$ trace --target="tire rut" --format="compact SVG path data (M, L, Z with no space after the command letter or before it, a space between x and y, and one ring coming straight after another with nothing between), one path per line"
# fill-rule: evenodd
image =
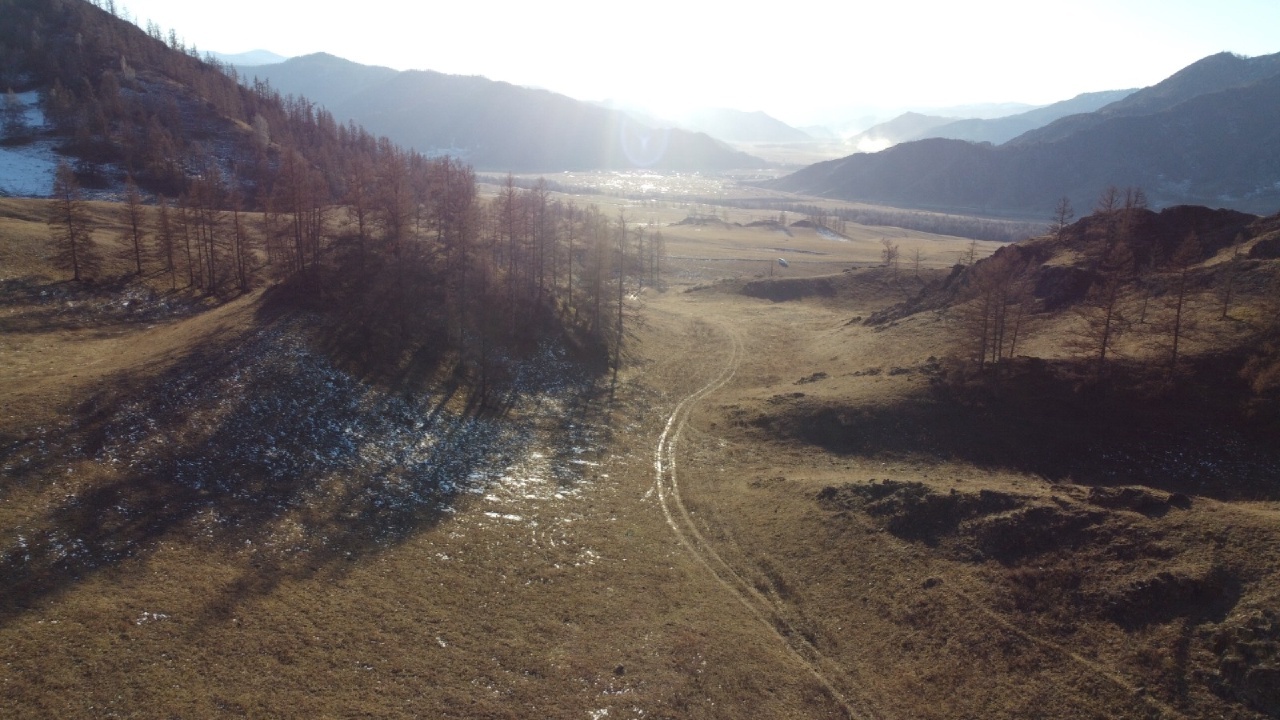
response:
M845 688L855 686L848 678L790 623L779 604L758 590L723 559L697 527L680 494L676 458L680 438L692 410L702 399L727 385L734 377L741 363L743 343L737 332L729 331L730 358L724 369L706 384L681 400L673 410L659 438L655 452L654 466L657 494L666 522L684 548L727 591L782 642L792 656L811 673L846 716L854 720L883 717L866 706L865 702L852 702L831 678L838 677Z
M730 383L740 367L745 346L739 333L731 328L719 327L720 331L727 335L730 354L727 364L713 379L681 400L672 411L658 441L654 458L655 487L666 522L686 551L701 565L759 621L770 628L794 658L810 672L849 718L886 718L884 709L871 707L866 699L852 700L839 688L846 688L850 694L859 692L858 683L841 667L829 659L787 619L784 601L771 597L747 580L725 560L698 528L681 495L677 470L677 448L692 410L702 400ZM980 602L952 581L945 586L950 594L981 616L1050 654L1059 656L1090 674L1111 684L1124 695L1135 698L1158 716L1179 719L1186 717L1175 708L1141 691L1120 672L1088 659L1067 648L1024 629ZM894 550L905 554L905 547L893 546Z

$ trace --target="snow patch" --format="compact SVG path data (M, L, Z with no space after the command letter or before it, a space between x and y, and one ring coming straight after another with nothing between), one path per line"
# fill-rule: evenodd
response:
M39 197L49 197L52 193L54 175L60 156L54 151L55 143L51 141L39 141L27 145L12 147L0 146L0 196Z
M0 196L23 196L46 197L51 195L54 174L59 158L55 151L56 141L42 140L21 145L0 146ZM24 122L28 132L38 132L44 129L46 124L45 117L39 105L39 94L35 91L14 94L23 108Z

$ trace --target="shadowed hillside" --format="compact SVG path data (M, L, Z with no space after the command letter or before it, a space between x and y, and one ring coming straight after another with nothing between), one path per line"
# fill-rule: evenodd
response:
M418 70L398 72L385 68L365 66L322 53L267 66L240 68L246 79L259 78L284 93L306 95L342 120L353 120L373 132L429 155L448 154L462 158L481 169L527 172L644 167L678 170L714 170L761 166L763 162L704 135L683 130L648 126L617 110L606 109L548 91L525 88L486 79Z
M1089 113L1129 96L1135 90L1129 89L1080 94L1074 98L1018 114L992 119L966 119L931 128L909 139L914 140L937 137L978 142L986 142L998 145L1048 124L1060 118L1081 113Z
M1275 55L1247 60L1216 56L1200 62L1214 67L1225 63L1240 71L1184 83L1179 76L1093 113L1068 117L997 147L950 140L925 140L896 146L882 152L820 163L768 184L774 188L840 199L870 201L914 207L1044 216L1062 196L1080 208L1089 206L1100 188L1112 185L1143 187L1156 207L1183 204L1225 206L1266 214L1280 206L1280 131L1272 120L1273 109L1280 105L1280 73L1275 68ZM1197 65L1183 72L1198 78Z

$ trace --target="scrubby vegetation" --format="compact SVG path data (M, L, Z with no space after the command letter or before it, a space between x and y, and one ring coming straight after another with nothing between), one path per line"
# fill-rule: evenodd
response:
M1157 213L1146 209L1140 192L1109 190L1094 213L1051 234L1003 248L987 259L956 267L947 278L930 283L911 299L872 315L867 324L880 327L921 311L933 310L953 319L958 346L953 356L962 362L949 376L949 382L1018 383L1014 376L1048 370L1068 385L1098 392L1136 393L1147 398L1176 397L1183 406L1192 396L1234 402L1236 415L1260 426L1276 422L1277 398L1269 378L1277 362L1274 347L1276 309L1280 296L1280 271L1266 252L1276 232L1276 217L1262 218L1233 211L1191 207L1175 207Z

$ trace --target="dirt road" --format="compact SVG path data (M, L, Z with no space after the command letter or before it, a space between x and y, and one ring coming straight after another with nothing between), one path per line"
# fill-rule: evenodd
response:
M834 455L785 443L758 444L736 429L743 410L789 401L826 374L816 368L851 369L837 356L827 356L833 342L842 342L858 362L858 331L846 329L847 310L811 305L800 311L781 305L727 298L670 295L650 300L643 347L662 350L642 366L635 382L682 389L655 444L653 468L656 495L665 522L686 557L753 621L737 627L738 632L757 631L786 648L783 656L749 663L755 671L784 677L809 676L828 702L846 717L957 717L972 713L1016 717L1039 705L1070 707L1082 717L1131 716L1181 717L1175 709L1148 695L1129 677L995 611L1000 599L969 569L888 535L849 515L834 520L819 511L813 499L828 482L889 476L912 479L950 470L964 483L967 470ZM722 614L697 620L713 627L728 621ZM1018 482L1005 478L972 478L981 481ZM736 664L750 661L740 652Z
M727 357L720 372L705 385L682 399L671 413L656 446L654 465L657 494L667 523L689 556L693 558L732 596L785 645L798 664L812 674L849 718L873 717L867 709L857 710L839 687L832 682L831 676L839 677L844 688L852 685L848 678L792 626L776 599L768 597L745 579L724 560L699 529L682 498L677 469L679 440L688 423L690 414L699 401L728 384L740 366L745 350L739 333L725 325L716 329L723 338L718 344Z

